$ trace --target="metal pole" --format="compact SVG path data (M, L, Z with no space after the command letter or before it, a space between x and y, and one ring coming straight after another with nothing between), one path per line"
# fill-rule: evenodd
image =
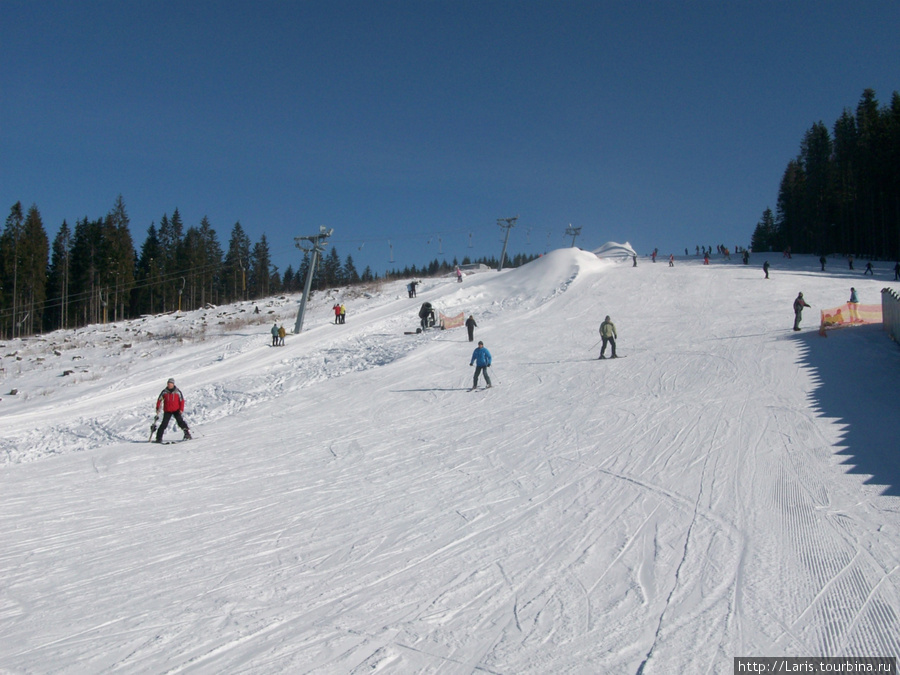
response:
M320 234L306 237L296 237L295 240L297 247L303 249L300 244L301 241L309 241L312 245L309 267L298 314L293 333L298 334L301 332L305 314L306 305L311 289L312 280L317 266L318 256L324 250L325 240L332 235L333 230L320 225Z
M498 225L502 228L506 228L506 233L499 263L498 271L502 271L506 253L511 228L515 226L518 216L504 219L498 219Z

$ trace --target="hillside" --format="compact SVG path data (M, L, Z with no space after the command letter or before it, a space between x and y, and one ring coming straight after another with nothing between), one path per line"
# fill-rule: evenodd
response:
M517 269L425 281L411 300L403 283L315 294L301 335L288 335L285 347L270 347L271 322L294 324L297 297L211 309L4 343L0 377L0 495L0 672L409 673L633 673L732 672L734 655L900 655L900 417L895 413L900 350L874 325L817 336L818 309L845 302L852 284L870 304L889 280L833 270L821 274L813 258L772 259L771 280L763 280L761 255L745 266L736 261L658 263L604 260L576 249L561 249ZM462 329L412 334L423 301L448 314L473 314L494 360L492 390L469 392L471 345ZM155 400L169 376L184 390L194 441L162 446L146 443ZM606 314L617 324L621 359L598 361L598 325ZM791 332L791 302L801 289L810 304L800 333ZM335 300L349 308L346 325L332 325Z

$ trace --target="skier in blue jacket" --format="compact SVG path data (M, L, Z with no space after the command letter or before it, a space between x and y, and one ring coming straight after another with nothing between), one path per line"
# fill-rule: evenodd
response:
M476 365L472 388L471 389L477 388L479 377L483 371L484 377L486 384L486 388L491 388L492 384L487 369L491 364L492 358L490 353L484 346L482 341L478 341L478 346L473 352L470 362L470 366Z

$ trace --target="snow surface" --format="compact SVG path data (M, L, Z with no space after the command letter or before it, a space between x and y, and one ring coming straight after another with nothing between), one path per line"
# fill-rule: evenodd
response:
M602 258L612 258L631 257L637 254L628 241L623 244L613 242L608 242L592 252L596 255Z
M0 383L0 671L12 673L370 673L732 673L734 656L900 655L900 421L896 406L900 350L877 325L817 334L818 310L845 301L853 284L865 303L876 303L888 277L864 278L831 265L823 274L812 257L772 258L771 280L764 281L759 254L748 267L736 262L616 263L576 249L557 250L519 269L452 279L425 279L412 301L402 281L314 295L302 334L270 347L272 321L294 325L297 297L211 309L3 342ZM471 347L462 329L414 334L418 308L426 299L447 314L472 313L494 358L494 389L469 393ZM184 392L195 441L161 446L147 442L156 396L172 375ZM607 313L616 322L622 359L598 361L598 325ZM791 304L799 290L812 306L795 334ZM348 308L347 324L334 326L330 307L340 299Z

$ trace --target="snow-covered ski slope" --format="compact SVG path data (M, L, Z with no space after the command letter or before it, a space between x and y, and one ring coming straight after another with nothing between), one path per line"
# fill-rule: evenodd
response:
M897 413L900 349L875 325L817 335L818 310L845 302L853 284L864 303L876 303L889 277L864 278L834 263L822 274L812 257L772 258L771 280L763 280L762 255L734 262L618 263L568 248L519 269L423 282L416 299L408 299L404 284L315 295L302 334L271 348L271 321L294 325L296 297L228 307L4 342L0 368L0 673L732 673L734 656L900 655L900 417ZM419 305L427 300L447 314L473 314L494 361L492 390L469 393L472 348L462 328L414 335ZM194 441L162 446L146 443L156 396L171 375L185 393ZM618 328L620 360L599 362L598 325L608 313ZM791 303L800 290L809 303L800 333L793 333ZM332 325L331 304L342 299L349 308L346 325Z

